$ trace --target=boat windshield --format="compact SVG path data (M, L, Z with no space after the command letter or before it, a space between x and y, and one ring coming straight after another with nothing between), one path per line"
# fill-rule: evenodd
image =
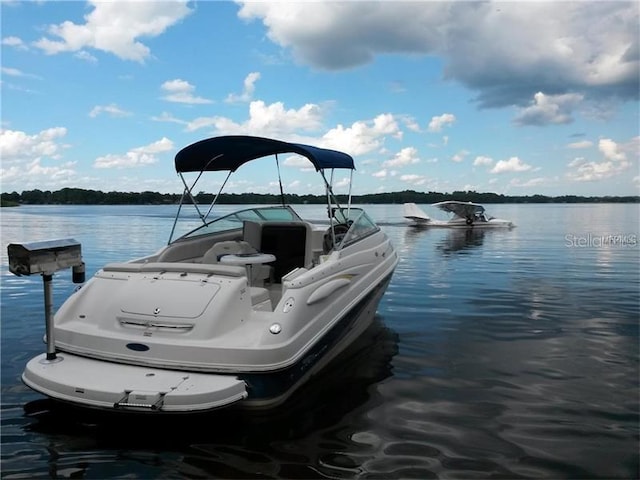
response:
M343 208L338 212L334 212L334 216L345 222L350 226L342 242L342 248L357 241L378 231L379 227L375 223L365 212L365 211L359 208Z
M187 233L178 239L178 240L238 229L243 228L243 221L247 220L264 222L275 221L298 221L302 220L295 211L288 206L274 206L272 207L258 207L241 210L218 218Z

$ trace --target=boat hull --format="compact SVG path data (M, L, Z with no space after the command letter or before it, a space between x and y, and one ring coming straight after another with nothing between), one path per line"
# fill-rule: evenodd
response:
M375 287L325 334L321 341L314 345L299 362L286 369L268 374L247 374L239 376L246 382L249 395L240 405L247 408L270 408L283 402L312 377L319 372L336 357L346 349L370 326L374 319L377 307L391 279L390 274Z
M79 406L104 410L158 413L187 413L208 411L237 404L244 408L268 408L280 404L348 347L372 322L379 302L390 281L390 274L377 285L345 315L294 365L274 372L225 374L182 371L123 364L87 358L69 353L59 353L54 360L47 360L46 354L39 355L28 362L22 376L23 383L54 400Z

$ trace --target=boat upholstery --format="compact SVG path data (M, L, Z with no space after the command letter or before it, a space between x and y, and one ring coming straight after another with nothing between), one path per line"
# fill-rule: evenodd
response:
M275 283L280 283L283 276L296 268L302 267L307 268L312 268L314 254L313 247L313 229L308 223L300 221L266 222L244 221L243 226L243 239L259 252L275 255L276 259L272 264L274 269L273 274Z
M256 251L248 242L239 240L235 241L225 241L216 243L203 255L202 262L205 264L218 263L222 256L230 254L241 254L256 253Z
M214 242L231 241L238 239L240 235L239 229L221 233L217 235L214 241L207 235L203 235L198 237L179 240L167 246L158 256L156 261L161 262L199 262L202 257L211 247Z

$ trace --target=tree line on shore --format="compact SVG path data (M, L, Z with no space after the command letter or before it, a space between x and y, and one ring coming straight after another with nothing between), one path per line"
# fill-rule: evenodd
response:
M419 192L411 190L397 192L352 195L352 203L363 204L400 204L410 202L421 204L429 204L447 200L467 201L484 204L499 203L640 203L640 196L586 196L568 195L556 196L534 195L508 195L470 191L455 191L450 193L430 192ZM21 193L13 192L0 194L2 206L10 206L23 204L86 205L129 205L174 204L180 202L181 194L161 193L148 191L142 192L106 192L75 188L65 188L56 191L28 190ZM218 204L277 204L282 202L281 196L276 194L239 193L220 194ZM310 195L284 194L285 202L289 204L322 204L326 202L326 195ZM211 193L199 192L194 198L198 204L210 204L215 195ZM337 195L340 202L347 202L347 195Z

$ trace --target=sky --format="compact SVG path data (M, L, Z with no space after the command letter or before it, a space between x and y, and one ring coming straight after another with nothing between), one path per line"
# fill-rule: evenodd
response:
M77 188L106 191L180 193L184 186L174 170L173 156L182 148L201 139L222 135L254 135L342 150L355 158L352 194L407 191L444 192L467 190L515 195L638 195L640 191L640 58L639 3L610 1L538 2L345 1L341 2L106 1L1 1L1 73L0 190L4 192ZM278 193L275 161L253 162L232 175L224 192ZM289 156L278 159L285 193L323 194L321 179L304 158ZM195 191L216 192L224 177L215 174L202 178ZM348 173L341 169L333 176L336 193L346 193Z

